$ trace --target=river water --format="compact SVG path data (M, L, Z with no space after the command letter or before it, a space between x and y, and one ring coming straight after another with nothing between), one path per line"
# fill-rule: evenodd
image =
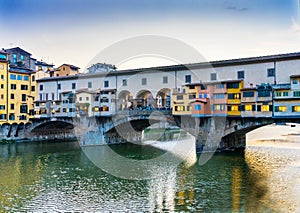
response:
M300 194L300 168L298 163L300 159L300 149L257 146L250 146L246 150L224 153L217 153L205 164L201 166L197 163L187 166L183 163L175 167L165 167L161 170L151 170L152 174L164 171L162 176L156 174L155 178L144 180L132 180L119 178L104 172L92 163L76 142L66 142L64 143L24 143L5 145L0 146L0 212L28 211L35 212L93 211L108 212L300 212L299 206ZM117 153L125 157L140 160L150 159L163 154L165 152L149 146L141 146L129 143L109 146ZM96 149L105 149L99 145Z

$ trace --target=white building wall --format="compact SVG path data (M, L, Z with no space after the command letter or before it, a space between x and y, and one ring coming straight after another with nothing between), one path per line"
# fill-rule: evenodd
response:
M300 75L300 60L289 60L291 61L286 61L276 62L276 76L277 84L282 84L291 82L290 81L290 75Z

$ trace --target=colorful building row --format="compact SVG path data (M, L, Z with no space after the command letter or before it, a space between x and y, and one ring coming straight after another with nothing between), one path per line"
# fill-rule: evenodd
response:
M291 75L289 84L276 84L272 85L265 83L252 87L243 87L243 80L235 80L218 82L186 84L183 89L174 91L172 96L173 104L172 113L175 115L190 115L194 117L226 116L233 117L247 117L260 118L264 117L283 118L300 118L300 75Z
M38 97L38 85L37 80L46 77L50 77L53 72L63 75L67 75L69 74L74 75L79 73L79 68L72 65L63 65L59 68L65 69L62 71L55 69L53 64L48 64L42 61L38 61L30 56L32 55L24 50L18 47L14 48L0 50L0 124L9 123L9 124L18 123L27 123L30 119L34 118L34 104ZM65 72L69 66L72 72Z

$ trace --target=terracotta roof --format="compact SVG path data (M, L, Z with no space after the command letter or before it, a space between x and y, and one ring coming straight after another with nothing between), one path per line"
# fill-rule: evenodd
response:
M81 69L79 67L69 64L63 64L60 66L58 67L64 66L62 65L68 66L74 69Z

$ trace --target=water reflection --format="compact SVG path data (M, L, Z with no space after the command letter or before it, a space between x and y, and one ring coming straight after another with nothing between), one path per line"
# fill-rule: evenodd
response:
M300 212L300 204L299 202L300 198L299 193L300 187L300 149L296 148L286 148L270 146L271 147L263 146L249 146L245 151L245 159L251 169L249 179L253 185L252 190L248 197L258 203L249 202L247 207L252 211L261 211L261 206L263 206L277 212Z
M151 172L157 174L154 178L146 180L133 180L117 178L104 172L93 164L86 156L76 143L36 144L16 144L0 147L0 162L1 169L0 178L0 212L15 211L51 212L55 211L62 212L66 211L131 212L255 212L275 211L279 208L270 208L272 198L271 191L266 183L275 180L269 179L271 173L266 169L262 169L266 164L252 162L251 159L257 159L260 154L256 151L246 151L246 159L249 164L250 168L246 164L243 152L239 153L217 153L203 166L196 164L191 167L181 164L177 166L164 165L160 167L149 167ZM155 157L165 152L148 146L139 146L132 144L110 146L114 151L127 158L144 160ZM96 154L102 154L99 149Z

